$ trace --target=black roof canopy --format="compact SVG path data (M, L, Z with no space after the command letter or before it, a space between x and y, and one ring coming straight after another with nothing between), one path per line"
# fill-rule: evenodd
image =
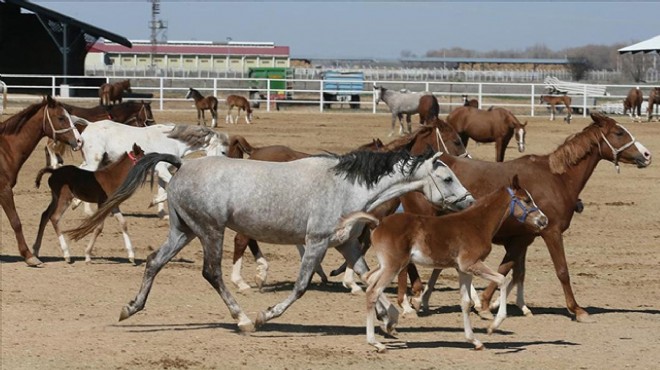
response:
M80 29L85 33L97 38L102 37L130 48L133 44L127 39L119 35L78 20L25 0L2 0L5 2L28 10L40 16L42 16L61 23L70 25Z

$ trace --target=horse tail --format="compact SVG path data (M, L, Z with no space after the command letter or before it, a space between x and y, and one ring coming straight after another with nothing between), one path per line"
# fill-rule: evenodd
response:
M52 174L54 171L54 169L50 167L44 167L38 172L35 181L35 185L37 189L38 187L39 189L42 176L46 173Z
M218 99L214 96L212 98L213 103L212 108L213 112L217 112L218 103Z
M356 225L362 225L367 226L373 229L378 226L380 222L378 218L366 212L358 211L350 214L341 218L338 225L335 229L334 235L342 244L352 238L351 236L355 230Z
M169 163L173 165L178 169L182 163L179 158L170 154L153 153L149 153L139 160L129 172L125 180L120 186L95 213L86 219L76 228L64 232L71 238L77 241L93 231L97 225L104 221L108 214L116 207L133 195L137 188L145 182L149 172L153 171L154 167L161 161Z

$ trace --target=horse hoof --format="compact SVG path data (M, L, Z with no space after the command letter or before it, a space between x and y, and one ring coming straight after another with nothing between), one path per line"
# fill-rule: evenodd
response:
M129 258L129 263L134 266L137 266L136 262L134 258Z
M486 310L477 310L476 312L479 317L483 320L493 320L494 318L493 314L490 311Z
M594 323L597 321L591 317L588 313L584 312L583 313L576 315L576 321L580 323Z
M489 326L487 330L487 334L490 335L494 332L494 328L491 324L491 326Z
M475 351L480 351L485 349L485 347L482 343L478 342L480 343L475 344Z
M69 256L65 256L67 257L64 257L64 261L68 264L72 264L73 262Z
M381 343L377 343L373 345L377 348L377 353L386 353L387 351L387 350L386 346Z
M239 322L238 325L239 332L242 334L246 334L254 332L256 328L254 323L252 321L248 320L245 322Z
M33 256L25 260L26 264L30 267L41 267L43 264L43 262L39 260L36 256Z
M129 308L128 306L124 306L121 311L119 319L119 321L122 321L130 317L131 315L130 311L129 313Z
M255 330L265 324L267 320L266 321L266 316L264 312L262 311L257 314L257 317L254 324Z

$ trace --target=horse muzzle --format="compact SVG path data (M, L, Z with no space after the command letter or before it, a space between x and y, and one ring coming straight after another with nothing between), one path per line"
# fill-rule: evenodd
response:
M539 232L540 231L544 229L548 226L548 222L549 222L547 217L545 214L541 214L536 217L535 217L533 222Z
M467 192L463 196L453 199L449 198L445 200L445 207L453 211L459 211L467 208L476 202L471 193Z

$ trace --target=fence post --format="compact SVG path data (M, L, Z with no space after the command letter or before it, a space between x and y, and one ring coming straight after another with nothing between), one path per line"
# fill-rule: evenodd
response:
M483 87L482 83L479 83L478 86L478 93L479 109L482 109L483 104L482 101L482 87Z
M164 108L164 79L165 78L161 77L159 79L159 109L162 111Z
M51 96L54 97L56 96L56 81L55 76L52 76L51 79Z
M267 79L266 81L267 87L266 85L267 91L267 112L270 112L271 98L271 90L270 79Z
M535 85L533 84L531 84L531 117L534 117L535 115L535 108L534 104L535 100Z
M377 103L376 96L376 89L372 88L372 113L375 114L376 112L376 107Z
M320 85L319 89L320 93L319 103L320 102L319 106L319 110L322 114L324 110L323 107L324 103L323 94L323 80L321 80L322 81L319 81Z
M213 80L213 96L217 98L217 80L215 77Z
M583 112L582 116L585 117L587 116L587 87L585 84L583 87L583 94L584 92L583 99Z
M425 85L425 91L430 91L429 88L429 82L426 82Z

